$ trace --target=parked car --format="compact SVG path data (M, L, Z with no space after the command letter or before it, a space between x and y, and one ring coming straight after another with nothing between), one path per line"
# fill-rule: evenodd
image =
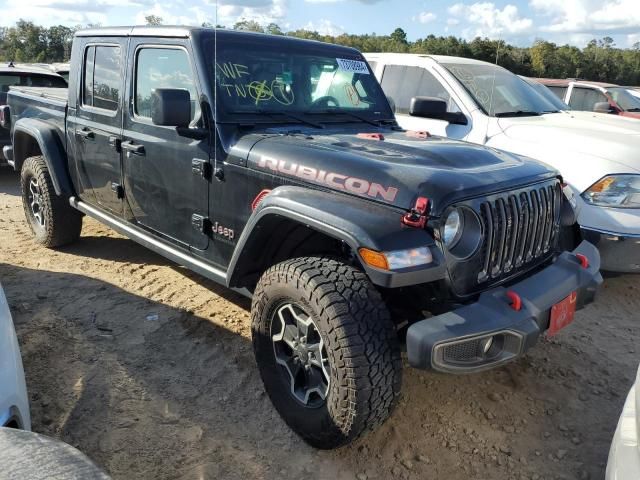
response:
M10 63L5 66L0 66L0 105L5 105L8 91L11 86L19 86L60 87L66 87L66 83L63 78L47 69L35 67L19 66ZM0 128L0 151L5 146L10 145L9 132ZM4 156L0 152L0 167L7 164Z
M52 70L56 73L64 78L68 84L70 72L70 67L69 63L54 63L50 65L51 70Z
M11 314L4 292L0 284L0 427L9 427L28 430L31 428L29 407L24 372L18 343Z
M640 397L640 368L635 381L626 399L613 439L610 449L606 472L606 480L635 480L640 478Z
M608 113L636 119L640 119L640 100L629 92L629 88L607 83L537 78L536 80L547 87L574 110L587 111L592 111L600 113Z
M640 132L636 121L603 120L561 111L557 105L547 99L525 81L503 68L493 64L464 58L424 55L372 53L365 55L381 81L382 87L395 104L396 119L403 128L426 131L451 138L465 140L533 158L557 168L574 193L581 230L575 233L599 246L604 270L618 272L640 272L640 156Z
M8 94L13 146L4 149L20 176L26 218L37 242L46 247L61 246L79 239L83 214L91 216L153 250L212 279L250 296L254 353L268 395L284 420L310 444L324 449L343 445L388 418L400 390L402 365L399 344L405 337L410 366L456 374L496 367L523 355L545 331L550 336L571 322L575 311L591 301L601 280L598 250L587 241L560 247L562 231L573 228L576 213L565 195L557 172L540 163L484 147L400 129L379 84L361 54L355 49L281 36L199 28L137 27L89 30L75 34L70 69L84 73L70 78L69 90L16 88Z

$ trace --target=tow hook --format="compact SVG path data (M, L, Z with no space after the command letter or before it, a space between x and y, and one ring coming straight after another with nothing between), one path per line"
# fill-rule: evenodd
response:
M403 215L402 219L402 223L405 225L416 228L424 228L428 219L427 211L429 204L429 199L425 197L419 197L416 199L415 206L411 210Z

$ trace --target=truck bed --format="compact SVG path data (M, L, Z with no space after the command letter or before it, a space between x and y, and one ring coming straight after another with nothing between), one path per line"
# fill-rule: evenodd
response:
M11 92L18 92L31 97L38 97L63 103L66 106L68 95L68 88L33 87L11 86L10 89Z

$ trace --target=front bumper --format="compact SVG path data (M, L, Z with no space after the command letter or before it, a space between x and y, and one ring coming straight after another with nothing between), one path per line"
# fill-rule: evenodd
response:
M605 271L623 273L640 273L640 234L635 235L629 234L623 234L600 231L586 228L581 229L584 239L595 245L599 250L601 258L601 268Z
M606 480L637 480L640 476L640 446L639 442L640 426L640 384L640 368L635 383L628 395L614 435L610 449L606 471Z
M551 308L574 292L577 293L576 310L593 301L597 289L603 280L599 272L600 260L598 250L588 242L584 241L572 252L563 252L553 264L543 270L508 288L500 287L482 293L477 302L446 313L417 322L409 327L407 334L407 352L410 365L416 368L427 369L450 373L468 373L498 366L521 356L537 342L539 336L548 329ZM522 301L521 309L517 311L511 307L506 291L515 292ZM584 255L590 264L584 269L576 254ZM484 353L483 348L488 344L487 339L491 339L491 347Z

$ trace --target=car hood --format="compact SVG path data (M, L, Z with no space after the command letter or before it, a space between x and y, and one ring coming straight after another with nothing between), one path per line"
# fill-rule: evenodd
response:
M499 119L498 124L503 132L509 139L520 142L543 144L554 147L557 152L556 161L549 162L564 174L567 165L563 164L562 153L568 151L592 158L597 157L607 160L615 170L618 165L619 174L625 171L632 173L640 171L640 121L606 115L592 114L585 112L562 112L531 117L505 118ZM527 150L516 150L520 153L532 154Z
M381 132L385 140L365 139L358 132L324 131L320 134L315 130L308 133L287 134L277 133L253 134L255 141L247 157L248 168L271 172L301 181L383 202L404 209L412 208L418 195L430 198L433 214L437 215L445 207L458 200L518 187L554 177L557 173L546 165L494 149L439 137L421 138L410 137L406 132L385 130Z

